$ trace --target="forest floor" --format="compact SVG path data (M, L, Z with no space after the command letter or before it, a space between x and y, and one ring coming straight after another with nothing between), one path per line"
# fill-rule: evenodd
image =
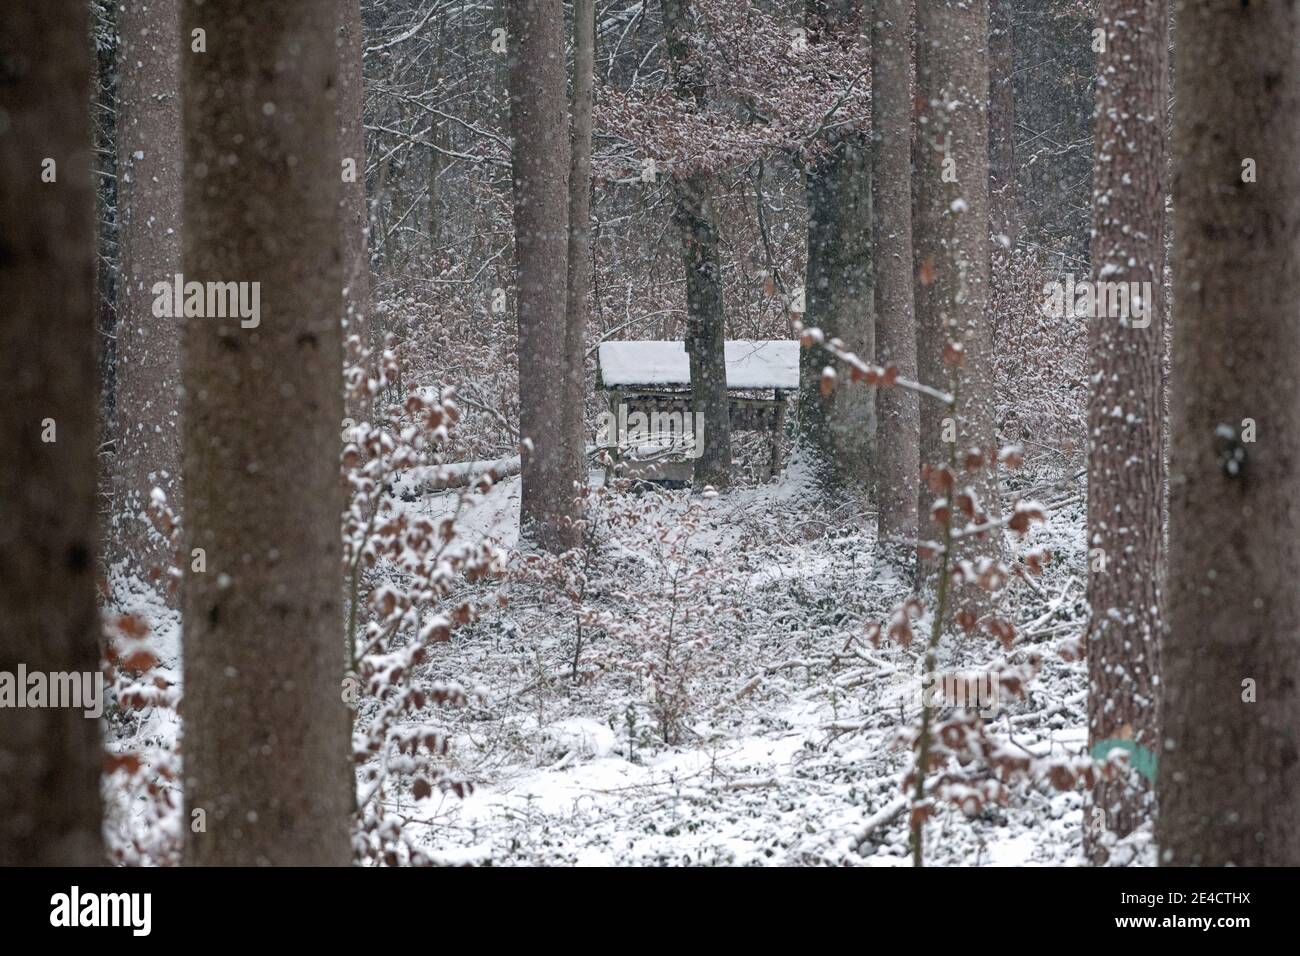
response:
M392 807L401 816L420 823L427 846L440 860L497 864L902 865L911 863L900 780L909 756L894 743L900 729L916 724L920 708L921 643L873 647L863 639L866 624L886 621L910 584L882 555L875 539L873 516L811 513L799 483L788 476L780 483L739 488L709 501L685 492L653 491L636 497L637 523L597 525L597 550L581 605L589 621L574 680L577 607L572 598L540 585L510 584L508 605L460 631L428 666L431 675L484 691L481 703L443 715L453 739L449 760L477 789L465 800L451 795ZM1008 654L986 636L943 643L940 666L978 669L1040 653L1045 664L1024 699L1004 701L990 721L997 737L1030 751L1081 754L1086 746L1086 667L1054 652L1059 641L1080 635L1086 621L1084 503L1077 488L1053 509L1049 523L1007 547L1049 547L1054 559L1032 586L1017 579L1005 597L1021 636ZM970 816L945 806L927 828L927 859L935 865L1067 865L1081 863L1082 793L1021 784L1010 802ZM645 660L664 668L664 646L642 639L628 649L618 622L630 615L632 632L689 630L692 615L704 639L676 658L690 675L680 699L682 733L670 746L655 719L658 692ZM481 533L517 527L518 481L495 488L474 519ZM1138 834L1112 862L1149 862L1145 837ZM682 567L706 583L689 592L672 575ZM443 505L434 500L417 506L436 513Z
M922 639L905 648L884 639L877 648L865 640L866 625L887 620L910 586L876 544L873 516L809 510L806 489L788 474L780 483L741 487L710 500L681 490L611 495L603 502L588 565L533 568L517 551L518 478L499 483L461 522L462 534L493 537L509 555L510 571L500 589L507 599L436 647L415 680L457 683L472 693L470 705L418 714L419 724L442 726L449 738L448 768L474 788L465 798L441 792L417 802L404 787L385 794L385 806L435 859L451 864L740 865L906 865L911 863L901 779L910 755L895 742L900 730L915 726L920 709ZM1020 634L1009 652L984 635L943 640L939 663L946 669L993 667L1040 655L1044 665L1023 699L1002 699L988 723L997 739L1036 754L1081 754L1086 746L1086 666L1057 654L1057 645L1080 634L1086 621L1084 503L1077 487L1049 504L1049 520L1022 539L1006 538L1010 554L1028 547L1049 547L1054 558L1032 584L1014 578L1004 605ZM934 865L1080 865L1083 795L1028 783L1013 785L1009 802L970 815L944 804L926 827L927 862ZM174 618L161 617L162 671L178 681ZM1150 863L1149 836L1139 831L1111 862ZM448 513L456 500L447 492L403 505L431 516ZM175 722L144 720L130 734L157 742L175 731Z

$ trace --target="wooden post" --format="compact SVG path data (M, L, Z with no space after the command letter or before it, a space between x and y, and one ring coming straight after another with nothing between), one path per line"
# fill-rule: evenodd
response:
M612 450L610 452L610 462L605 468L605 477L607 485L614 470L614 466L621 460L620 436L619 431L619 408L622 403L622 391L616 388L609 389L609 397L610 409L614 417Z
M781 439L783 431L786 403L785 395L781 389L774 389L774 396L778 404L774 413L774 421L772 429L770 462L769 467L769 480L774 479L779 472L781 461Z

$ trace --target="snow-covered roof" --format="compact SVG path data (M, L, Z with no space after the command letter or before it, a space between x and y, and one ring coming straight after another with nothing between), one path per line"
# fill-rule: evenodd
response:
M605 387L685 386L690 384L689 360L683 341L612 341L599 344L598 357L601 379ZM725 342L727 386L733 389L795 389L799 383L799 342L794 340L737 340Z

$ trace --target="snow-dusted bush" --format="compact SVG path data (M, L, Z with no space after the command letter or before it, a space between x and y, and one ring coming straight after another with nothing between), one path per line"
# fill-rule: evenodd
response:
M461 585L499 573L502 556L490 542L463 539L456 522L462 511L491 486L494 476L487 474L460 496L456 513L438 522L402 509L388 490L402 471L440 465L439 455L460 415L449 391L438 398L413 388L403 404L376 411L354 427L341 462L350 497L343 518L344 568L347 591L347 633L352 665L343 689L344 700L355 707L352 750L360 770L354 831L354 853L359 862L392 865L433 863L404 830L404 818L390 809L390 802L401 793L419 801L439 791L465 795L471 784L446 770L441 760L447 749L447 734L427 717L432 710L446 706L464 706L472 696L455 683L422 680L417 673L433 645L450 640L453 628L470 622L478 615L474 601L457 598ZM365 354L348 374L354 398L383 396L401 372L390 341L367 373Z
M105 682L104 714L107 736L101 788L105 802L104 835L110 861L118 865L145 866L179 866L184 844L180 740L180 687L174 661L160 661L163 643L176 643L178 620L174 611L167 610L160 595L150 589L140 606L124 612L113 606L104 606L101 669ZM149 578L174 593L180 581L176 555L181 545L180 523L161 490L155 488L147 512L155 532L167 540L172 557L166 567L150 569Z
M513 573L517 584L539 590L548 602L563 601L572 609L573 634L569 677L585 683L602 679L629 692L634 711L641 711L661 744L676 745L684 741L692 719L705 705L699 689L724 663L721 647L741 614L717 561L695 545L702 510L698 500L679 510L665 509L665 502L681 496L675 493L633 493L625 481L584 493L583 546L560 556L523 555Z

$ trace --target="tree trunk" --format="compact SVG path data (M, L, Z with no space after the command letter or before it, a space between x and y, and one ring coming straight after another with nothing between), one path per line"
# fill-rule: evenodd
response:
M1162 726L1158 774L1161 813L1156 826L1162 864L1300 866L1300 758L1296 737L1300 719L1300 595L1293 578L1300 561L1300 380L1300 321L1300 164L1300 12L1294 4L1214 1L1178 6L1175 82L1174 263L1168 630L1162 649Z
M96 248L95 265L96 371L98 386L97 447L102 451L113 445L116 459L116 342L118 265L116 146L117 100L116 44L110 49L95 47L91 58L92 120L94 156L92 174L96 183ZM107 568L114 564L112 525L114 516L112 507L105 508L102 502L118 500L116 469L100 466L100 498L98 539L102 542L101 560Z
M1163 536L1162 520L1164 477L1162 426L1164 211L1167 11L1164 0L1102 0L1099 25L1106 30L1106 49L1100 56L1096 114L1092 275L1095 282L1151 283L1141 299L1151 308L1145 319L1099 312L1088 319L1092 390L1089 413L1088 524L1090 622L1087 637L1090 747L1111 739L1128 739L1154 753L1158 751L1157 699ZM1103 780L1093 793L1093 805L1104 812L1104 819L1085 812L1085 853L1093 863L1106 863L1111 837L1123 837L1153 815L1153 793L1144 784L1137 791L1124 779Z
M0 6L0 218L0 299L6 312L0 331L0 565L0 670L16 681L20 665L33 673L98 675L100 625L95 598L96 450L94 343L94 192L91 179L90 46L86 4L78 0L50 0L42 5L11 3ZM104 862L98 782L102 756L98 722L78 706L4 707L0 716L0 865L96 865Z
M522 451L521 537L546 550L560 550L568 540L575 499L573 465L565 457L566 343L566 289L568 242L568 130L565 82L563 5L560 0L520 0L509 5L508 44L516 259L519 348L520 433L525 445Z
M951 390L959 381L960 405L955 421L949 408L931 399L920 402L920 444L922 465L947 464L954 439L959 452L976 449L987 458L996 453L992 327L986 314L989 267L987 74L987 0L917 0L917 102L921 109L918 121L917 215L914 225L914 258L917 269L916 297L918 372L924 383ZM999 511L997 473L987 468L968 477L990 519ZM996 534L982 540L970 538L963 547L963 557L993 556L1001 551ZM923 538L937 536L930 517L933 494L921 484L918 510ZM956 373L942 361L949 342L959 343L965 359ZM922 561L923 573L934 566L934 561Z
M260 314L255 318L187 317L184 342L187 501L186 556L202 548L207 570L190 567L184 586L185 735L187 863L202 865L345 865L351 860L349 821L353 785L347 711L340 694L346 666L341 604L339 424L343 415L339 294L342 284L336 73L336 7L303 0L212 0L203 6L185 5L184 36L201 27L220 50L184 58L184 113L186 154L184 271L188 282L259 282Z
M808 256L805 283L805 326L820 328L828 338L839 338L849 350L871 362L875 358L874 281L872 250L871 154L864 130L850 129L840 134L829 153L808 170L806 179ZM799 413L801 446L825 492L861 494L868 488L871 451L876 429L874 389L859 384L840 387L823 397L820 384L822 370L831 363L829 354L818 348L801 350ZM814 43L837 43L846 48L856 47L862 24L862 0L808 0L805 24Z
M153 529L146 514L153 487L161 488L174 511L181 514L180 324L175 318L154 316L153 283L171 280L180 270L182 223L182 160L180 98L181 44L179 0L124 0L118 11L119 50L116 113L118 242L121 275L117 284L115 509L109 559L130 575L155 579L173 560L167 541ZM170 604L176 599L160 587Z
M1013 17L1014 0L989 0L989 117L990 229L994 243L992 280L996 285L1003 277L1015 236L1014 90L1013 85L1014 62Z
M874 283L871 247L872 225L870 152L864 136L849 134L807 174L808 252L805 325L820 328L828 338L839 338L846 348L870 362L875 359ZM822 488L831 493L861 494L868 487L871 449L876 430L874 388L848 384L822 396L820 382L822 370L832 361L820 347L800 350L800 441Z
M443 214L442 185L439 181L444 171L443 153L437 148L429 150L428 181L428 211L427 226L430 258L436 264L444 256L443 241ZM430 106L436 108L441 105L445 55L447 50L447 14L443 10L438 17L438 36L433 68L429 76ZM447 124L445 120L432 119L429 137L431 143L444 149L448 147Z
M694 437L700 444L693 465L692 490L701 491L707 486L724 488L730 485L731 455L729 404L725 364L725 317L719 240L711 196L713 183L707 172L674 177L674 223L680 234L687 298L687 324L685 346L690 362L692 412L702 415L703 434ZM707 89L690 40L688 0L663 0L666 42L676 95L687 107L703 108Z
M592 261L590 215L592 182L591 172L593 88L594 78L594 0L574 0L574 65L571 113L571 144L568 205L567 314L565 333L565 391L563 402L566 471L585 484L587 479L585 417L586 383L586 334L589 317L592 279ZM570 544L579 543L571 535Z
M692 489L701 492L707 485L720 489L730 485L731 453L729 403L725 364L725 321L719 241L711 197L712 178L701 173L674 182L676 198L675 220L681 235L686 284L688 317L685 348L689 356L692 410L702 415L703 434L694 437L701 444L693 465Z
M877 0L872 27L872 104L874 149L875 337L877 363L893 363L904 377L916 377L916 329L912 289L911 128L911 51L909 41L909 6L908 0ZM886 547L903 545L914 540L918 532L919 410L917 393L900 387L877 390L876 495L879 543Z
M340 0L339 11L338 76L338 121L341 151L341 191L344 319L347 335L358 335L363 345L372 345L369 321L370 306L369 221L365 184L366 161L363 117L364 95L363 72L363 36L360 0ZM342 175L344 163L354 175ZM364 415L365 409L348 409Z
M1015 152L1014 148L1015 104L1013 79L1015 70L1014 41L1015 0L989 0L989 175L990 288L988 296L989 320L994 341L999 341L999 315L1011 292L1011 267L1017 230L1016 225Z

